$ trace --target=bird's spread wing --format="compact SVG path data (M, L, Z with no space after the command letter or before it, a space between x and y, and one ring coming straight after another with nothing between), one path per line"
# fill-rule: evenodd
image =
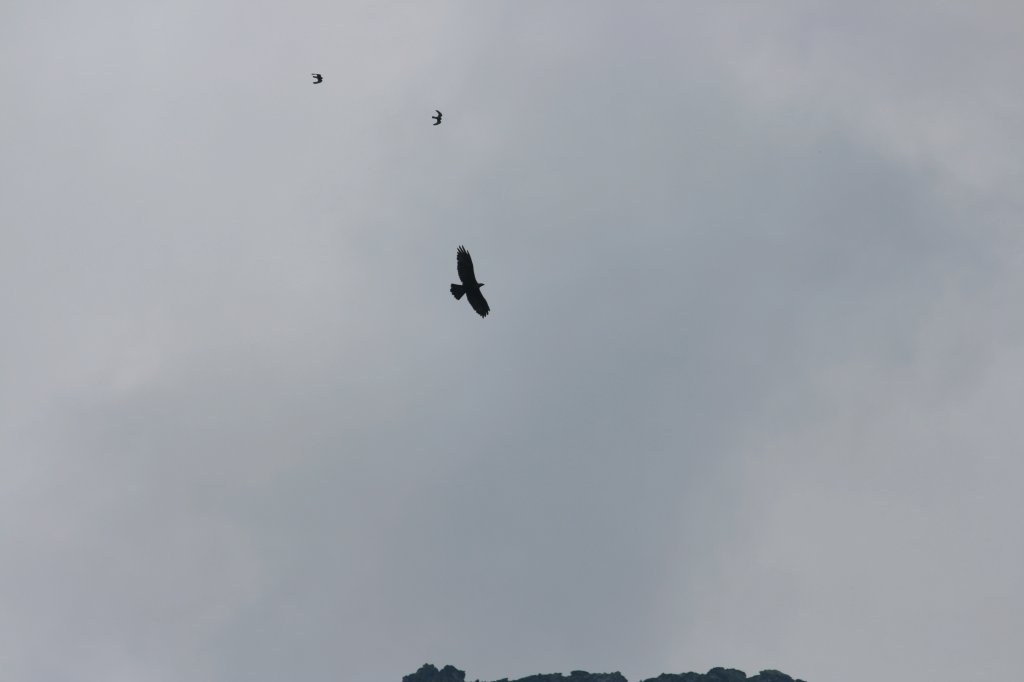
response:
M457 253L457 270L461 281L467 285L474 285L478 282L475 277L473 265L470 255L463 246L459 246ZM474 303L474 308L477 309L477 307ZM486 307L486 303L482 304Z
M490 310L489 306L479 289L474 289L470 290L467 290L466 296L468 301L474 310L482 317L486 317Z

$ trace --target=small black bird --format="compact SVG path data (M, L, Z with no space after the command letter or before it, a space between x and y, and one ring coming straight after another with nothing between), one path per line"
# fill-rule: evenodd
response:
M482 283L478 283L475 276L471 256L461 245L457 251L457 270L462 284L451 284L451 292L458 301L464 294L474 310L482 317L486 317L491 309L481 293Z
M439 125L441 122L442 114L439 110L435 110L436 112L436 116L433 116L432 119L435 120L434 126Z
M318 84L322 82L324 80L323 79L322 75L317 73L313 73L314 80L314 84Z

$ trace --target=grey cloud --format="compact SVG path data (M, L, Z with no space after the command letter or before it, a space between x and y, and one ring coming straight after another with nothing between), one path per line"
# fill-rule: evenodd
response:
M1007 115L1022 104L1006 77L1022 52L1003 41L940 82L914 80L954 38L978 46L1016 11L991 5L968 15L937 9L924 32L906 15L873 32L874 14L783 4L768 12L718 8L510 5L236 7L226 4L98 15L91 9L20 11L0 72L16 102L2 127L0 309L9 329L0 340L3 495L0 664L20 679L397 679L427 661L450 662L484 680L582 668L621 670L629 679L714 666L779 669L808 680L886 668L907 679L938 679L951 670L1005 675L1023 663L1008 644L1019 628L1021 545L1010 540L1021 510L1013 491L1021 322L1014 154L1023 141ZM472 251L494 313L480 321L448 295L458 243ZM914 44L894 69L889 60L902 39ZM432 109L445 110L445 125L430 127ZM304 77L314 69L326 76L316 89ZM987 155L997 137L1009 152Z

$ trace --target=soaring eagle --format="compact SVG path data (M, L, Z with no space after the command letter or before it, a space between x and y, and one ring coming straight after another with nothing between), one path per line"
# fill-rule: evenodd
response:
M482 317L486 317L490 310L489 306L481 292L482 283L478 283L475 276L471 256L461 245L457 251L457 271L462 284L451 284L451 292L458 301L464 294L474 310Z

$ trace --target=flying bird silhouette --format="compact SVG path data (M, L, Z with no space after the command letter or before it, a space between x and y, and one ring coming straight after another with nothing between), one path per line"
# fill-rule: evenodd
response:
M477 282L470 254L460 245L457 251L457 271L462 284L451 284L451 292L458 301L464 294L474 310L482 317L486 317L490 310L489 306L481 292L481 288L485 284Z
M435 120L434 126L438 126L441 122L442 114L439 110L435 110L437 115L432 117L433 120Z
M314 84L318 84L322 82L324 80L323 79L322 75L317 73L313 73L314 79Z

